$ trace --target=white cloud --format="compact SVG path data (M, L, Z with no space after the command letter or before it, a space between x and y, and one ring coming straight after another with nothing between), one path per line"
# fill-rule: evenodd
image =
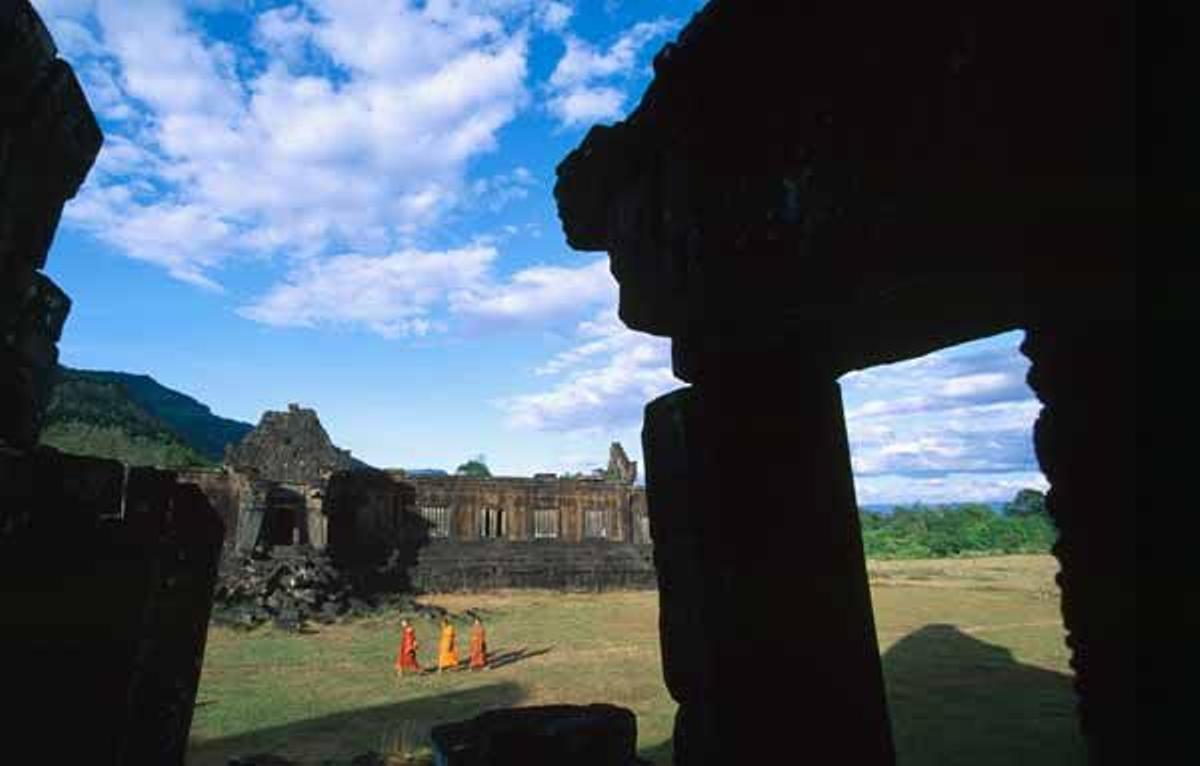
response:
M512 397L498 402L510 427L543 431L607 433L639 423L644 405L650 400L681 385L671 371L669 340L630 331L620 324L613 304L594 319L578 324L577 335L586 342L576 348L558 355L538 369L541 374L561 374L565 377L547 390Z
M477 179L471 184L470 189L474 204L485 208L494 213L498 212L512 201L526 198L537 182L532 173L525 166L517 166L511 171Z
M442 316L457 318L467 332L490 332L523 326L547 326L615 301L616 285L607 270L607 258L598 258L580 268L540 266L518 271L504 279L493 272L500 255L495 244L500 237L482 238L469 247L439 251L407 249L384 256L348 254L328 259L312 259L298 266L287 280L238 312L246 318L275 326L310 327L325 325L358 325L389 338L423 334L448 328Z
M578 86L552 97L548 103L549 109L560 121L563 125L570 127L594 123L598 121L619 119L623 115L624 92L612 87L592 87Z
M1012 332L902 362L847 374L841 380L845 399L853 469L861 502L940 502L1006 499L1023 486L1045 488L1032 448L1032 426L1041 407L1023 381L1029 363L1017 351L1021 333Z
M914 477L899 475L856 477L855 483L856 497L859 504L907 504L919 501L926 504L945 504L963 502L988 502L1011 499L1020 489L1031 488L1045 491L1050 487L1044 476L1035 471L1027 471L993 475L977 475L967 474L948 477Z
M566 27L574 12L573 8L567 3L551 1L543 4L537 11L537 19L545 29L552 31L560 31Z
M639 55L646 45L678 28L679 22L670 18L637 23L627 30L605 51L574 35L567 35L565 39L566 50L549 77L547 108L564 126L572 126L621 117L626 96L620 85L635 73Z
M439 329L438 323L430 318L431 310L453 291L469 288L484 281L489 266L497 256L495 248L479 246L445 251L404 250L384 257L369 257L357 254L342 255L325 261L314 261L304 265L284 284L276 287L255 303L240 310L242 316L271 325L312 327L323 324L360 324L385 337L420 336Z
M216 271L231 258L282 255L299 260L341 251L388 253L404 247L456 205L476 199L466 178L468 161L496 147L496 134L527 102L527 21L534 8L511 2L358 2L354 0L314 0L258 12L248 44L213 39L204 24L179 0L102 0L65 9L70 18L53 16L52 31L74 42L75 64L96 110L105 121L106 143L95 171L65 218L135 258L163 265L173 276L211 284ZM493 200L514 199L522 193L521 179L512 176ZM202 229L193 239L171 224L188 219ZM131 164L131 143L145 161Z
M607 257L603 256L582 267L537 266L516 272L504 283L486 283L465 288L452 296L451 303L454 312L480 326L492 327L531 322L544 323L577 315L591 306L614 302L617 290L615 281L609 273Z

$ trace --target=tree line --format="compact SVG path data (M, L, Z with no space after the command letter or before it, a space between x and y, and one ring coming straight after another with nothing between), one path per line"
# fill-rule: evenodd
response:
M925 506L920 503L895 507L889 514L859 509L865 555L869 558L888 559L913 558L936 558L968 555L1024 553L1048 553L1057 536L1054 524L1045 509L1044 495L1037 490L1023 489L998 512L983 502Z

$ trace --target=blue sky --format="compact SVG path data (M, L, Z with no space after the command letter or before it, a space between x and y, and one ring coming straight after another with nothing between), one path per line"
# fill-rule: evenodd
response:
M67 366L144 372L211 405L216 413L257 423L262 411L295 402L315 407L334 440L374 465L447 468L481 452L496 473L587 470L605 463L609 441L618 440L640 461L640 410L645 401L680 385L670 374L668 341L629 332L615 318L616 289L603 255L574 253L564 243L551 196L555 165L594 122L619 119L633 107L648 81L652 56L702 4L696 1L624 2L325 0L270 2L235 0L34 0L65 57L74 65L105 132L106 144L82 192L68 205L46 270L75 301L60 347ZM860 502L1006 499L1022 486L1045 487L1029 442L1037 405L1022 381L1028 364L1016 351L1021 334L1010 333L900 364L854 373L842 379Z

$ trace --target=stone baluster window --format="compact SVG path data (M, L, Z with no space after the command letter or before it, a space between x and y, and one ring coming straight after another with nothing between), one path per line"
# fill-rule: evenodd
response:
M559 513L557 509L542 509L534 511L534 538L557 538L559 535Z
M584 535L586 538L601 539L606 539L610 536L609 519L609 515L607 511L603 510L584 510Z
M428 533L430 538L449 538L451 525L450 508L443 506L424 506L419 509L421 517L429 523Z
M502 509L492 508L484 508L480 516L480 537L486 539L505 538L504 513Z

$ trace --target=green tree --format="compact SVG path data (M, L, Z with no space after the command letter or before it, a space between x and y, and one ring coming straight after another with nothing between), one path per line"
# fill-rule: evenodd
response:
M1012 500L1004 506L1004 515L1011 517L1024 517L1045 515L1045 494L1035 489L1026 488L1018 491Z
M486 460L484 454L480 454L475 456L459 466L455 471L456 475L480 478L488 478L492 476L491 472L486 464Z

